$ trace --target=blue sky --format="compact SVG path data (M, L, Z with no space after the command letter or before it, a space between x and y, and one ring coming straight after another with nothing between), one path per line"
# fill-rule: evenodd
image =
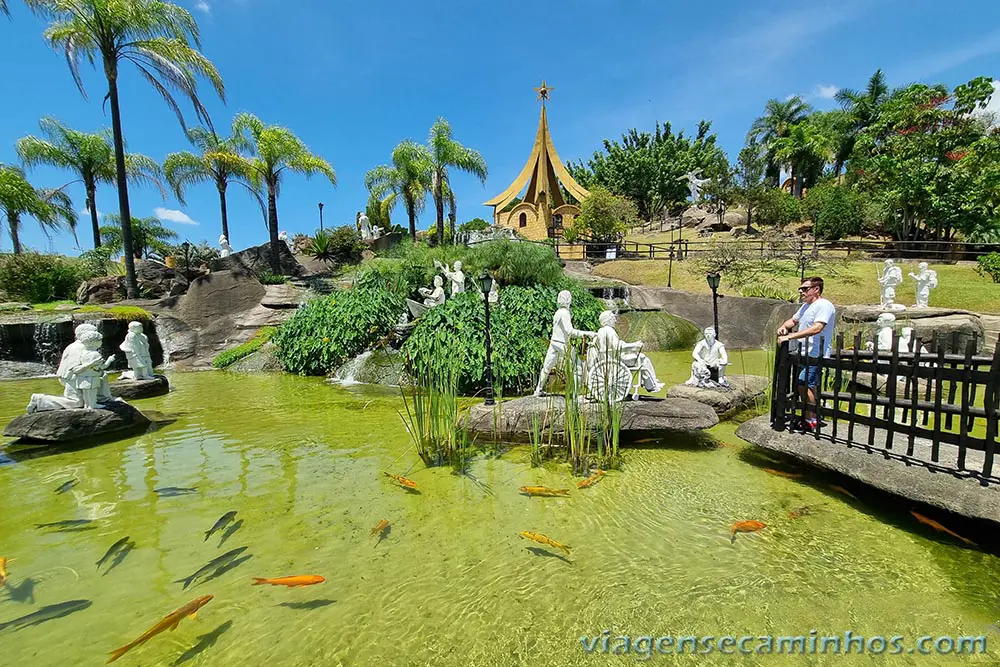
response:
M660 0L507 2L425 0L418 2L375 0L177 0L200 20L204 53L219 67L228 91L225 105L205 85L203 97L218 129L226 129L234 113L250 110L266 122L286 125L336 168L339 185L289 174L278 202L280 228L292 233L313 231L318 225L317 203L323 201L326 226L351 223L368 198L363 183L365 171L388 160L392 147L405 138L423 141L435 117L447 117L458 140L484 154L490 174L485 188L474 178L455 175L459 222L491 212L480 204L505 188L518 173L529 153L540 110L533 89L544 79L554 88L548 114L556 147L564 161L589 156L606 137L617 138L628 128L651 129L658 119L693 133L699 119L710 119L724 149L734 158L752 121L769 98L800 94L819 109L833 108L832 94L840 87L860 88L880 66L893 86L916 81L943 82L951 86L979 75L1000 76L1000 4L992 0L853 0L792 2L729 0L683 3ZM12 0L13 21L0 18L0 162L15 161L14 141L36 131L39 117L52 114L76 129L91 130L111 123L101 104L107 86L98 70L84 69L89 101L78 94L64 60L41 41L44 23ZM120 88L128 149L162 159L169 152L189 148L179 124L152 89L126 68ZM219 238L218 196L211 184L190 189L186 206L149 188L130 188L133 215L150 215L160 207L167 224L192 242ZM232 243L237 249L266 241L266 228L256 205L237 189L230 189L229 206ZM48 240L30 219L23 224L22 242L42 251L80 252L68 232ZM58 186L70 180L68 173L36 168L31 179L39 186ZM107 186L98 192L99 212L118 212L115 191ZM89 248L89 221L81 215L80 243ZM82 187L69 187L79 211L85 207ZM431 225L434 209L429 200L419 227ZM0 251L12 247L4 225ZM405 212L396 210L393 221L406 226Z

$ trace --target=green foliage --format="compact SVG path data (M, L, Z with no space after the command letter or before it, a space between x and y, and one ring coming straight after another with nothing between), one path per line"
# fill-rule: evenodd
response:
M744 297L751 297L782 300L783 301L798 302L798 294L793 290L785 288L779 285L766 283L753 283L744 285L739 288L740 295Z
M63 299L74 299L81 280L77 267L65 258L30 251L15 255L7 255L0 257L0 290L6 293L11 299L25 301L32 303L41 303Z
M85 313L99 313L106 318L124 321L152 321L152 314L140 307L132 306L112 306L88 305L80 308L74 312Z
M861 232L866 212L865 197L849 185L838 185L828 182L810 188L803 201L804 212L813 220L813 232L818 238L834 240L847 236L856 235Z
M747 209L747 230L751 228L754 216L761 202L766 195L766 187L763 182L767 163L767 159L764 147L753 141L748 141L739 154L734 176L735 180L735 200Z
M669 123L657 124L653 134L631 129L618 141L604 140L604 151L597 151L587 163L568 163L567 168L573 177L584 187L592 191L594 187L600 186L635 203L639 218L649 221L667 209L679 209L684 207L688 194L687 184L679 179L689 170L699 170L703 173L714 173L729 166L725 154L716 144L716 135L710 132L711 122L700 121L695 139L685 137L683 131L674 135Z
M51 230L58 230L63 224L75 233L77 215L70 199L62 190L36 188L27 180L23 171L19 167L0 164L0 225L7 224L15 255L21 252L19 233L22 216L33 217L46 234Z
M268 270L263 270L257 274L257 278L262 285L276 285L283 284L289 280L285 276L272 273Z
M448 230L454 236L455 195L451 187L449 169L455 169L475 176L485 185L488 172L486 162L478 151L467 148L452 138L452 130L447 120L439 117L430 128L427 146L431 162L431 188L436 210L436 240L439 245L445 243L445 230L444 207L447 202L451 211L451 223Z
M483 218L477 217L460 224L457 230L461 232L478 231L482 231L487 229L492 225Z
M598 241L614 241L620 239L626 232L628 228L637 222L638 212L636 205L628 199L614 194L604 187L598 186L590 189L590 194L581 204L581 214L574 219L568 238L586 236Z
M760 224L773 226L779 229L802 219L803 213L800 201L792 195L781 190L773 189L763 192L758 204L757 219Z
M136 258L148 257L151 253L164 257L170 254L174 247L169 242L178 238L178 234L172 230L163 226L159 218L152 216L142 218L130 216L132 240ZM123 251L121 219L117 214L108 214L104 217L109 224L100 228L102 247L107 246L113 256L120 255Z
M345 225L331 230L320 230L316 232L308 244L303 248L302 252L328 264L341 263L345 264L356 263L361 260L361 254L365 248L356 229Z
M793 96L783 101L771 98L766 104L763 115L754 120L747 137L749 141L759 142L765 148L766 162L765 174L767 185L777 188L779 184L781 164L777 154L777 141L788 136L793 126L805 120L812 108L798 96Z
M275 327L262 327L255 335L255 336L245 343L229 349L225 350L215 357L212 362L213 367L221 369L228 367L237 361L257 351L272 339L277 330Z
M426 205L426 197L432 188L433 174L433 159L427 147L407 139L396 146L391 154L391 164L378 166L366 173L365 182L370 194L370 198L380 202L387 212L386 218L398 199L403 202L409 221L409 231L412 242L416 240L416 218Z
M112 248L108 246L100 246L93 249L85 251L81 254L77 266L82 280L110 275L114 268L110 257L114 254Z
M273 339L280 359L288 371L304 375L320 375L332 373L345 362L369 348L388 335L396 324L404 306L403 297L381 285L375 284L337 291L326 297L315 300L296 310L294 316L280 327Z
M220 258L219 252L217 248L208 244L206 241L203 241L196 245L190 243L187 253L187 259L185 259L185 253L183 245L176 245L166 248L167 254L174 257L178 268L185 269L185 261L187 261L191 267L196 267L209 264L212 260Z
M976 271L982 276L988 276L996 283L1000 283L1000 253L996 252L992 252L978 257Z
M574 296L572 309L575 327L592 330L598 327L597 317L603 308L602 303L576 284L567 282L559 286L530 288L510 286L501 289L500 304L491 307L492 366L496 387L504 391L519 391L533 387L537 379L539 363L544 356L553 316L557 307L556 297L560 288L570 289ZM461 392L470 392L485 386L485 311L481 295L471 291L451 298L444 304L426 312L403 348L410 363L409 371L416 377L439 374L444 364L455 362L459 364L457 386Z
M550 286L555 284L562 278L562 265L551 248L537 244L503 239L477 244L468 254L466 261L469 271L474 271L476 276L484 270L489 270L502 285L511 285L528 286L537 285Z

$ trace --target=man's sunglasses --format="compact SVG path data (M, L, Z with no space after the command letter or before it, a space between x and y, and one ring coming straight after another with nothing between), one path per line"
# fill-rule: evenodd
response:
M811 286L803 287L799 287L798 290L799 293L804 293L815 287L816 286L809 285Z

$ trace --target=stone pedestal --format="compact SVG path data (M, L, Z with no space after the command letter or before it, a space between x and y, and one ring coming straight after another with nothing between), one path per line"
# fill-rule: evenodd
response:
M87 438L101 437L110 434L120 434L124 436L131 432L142 432L152 423L134 407L123 401L115 401L94 410L78 409L57 410L20 415L10 422L4 430L3 435L27 441L50 442L67 442Z
M169 384L166 377L158 375L152 379L138 380L126 378L122 378L110 383L110 390L113 396L128 400L152 397L167 394L169 390Z
M703 388L690 386L683 384L676 385L668 390L667 398L687 399L709 406L723 419L745 408L750 407L758 400L764 400L769 383L768 379L760 376L750 375L727 375L726 379L730 385L730 389L720 388Z

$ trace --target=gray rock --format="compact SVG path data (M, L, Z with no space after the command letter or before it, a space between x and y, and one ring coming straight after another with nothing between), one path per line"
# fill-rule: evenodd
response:
M80 307L79 305L71 304L60 304L55 307L55 311L64 312L71 312L79 309Z
M893 312L896 318L896 330L900 331L904 327L914 327L914 337L920 338L923 344L932 352L936 351L938 338L943 338L947 353L964 353L966 345L975 337L977 344L976 353L982 353L985 348L985 331L982 319L978 314L963 310L939 308L909 308L904 311ZM838 329L844 333L846 347L852 346L855 332L861 331L864 340L874 340L876 332L875 321L882 312L878 306L860 305L851 305L838 310Z
M43 363L23 361L16 361L0 360L0 380L15 379L22 379L49 376L54 375L56 367Z
M4 431L4 436L17 438L25 441L66 442L91 437L99 437L114 433L124 434L144 430L149 427L151 422L134 407L123 401L116 401L94 410L76 409L51 411L20 415L8 424Z
M110 383L110 390L112 395L126 400L131 400L159 396L169 392L169 384L166 377L158 375L151 379L145 380L119 379Z
M239 270L214 272L196 279L191 284L188 291L178 302L183 319L190 324L201 326L206 325L223 316L247 311L259 305L265 293L264 286L249 273Z
M765 396L770 383L768 378L752 375L730 375L726 378L730 385L730 389L712 389L693 387L682 384L676 385L668 390L668 397L692 400L709 406L723 419L741 410L752 406L759 400L763 400Z
M256 275L264 271L272 271L271 264L271 251L270 242L253 247L234 253L227 257L214 259L211 263L211 272L242 270ZM292 254L285 243L278 243L278 255L279 274L297 277L303 275L305 271Z
M502 438L522 438L530 435L533 416L551 426L554 433L562 433L566 401L560 395L540 397L529 396L502 402L502 406L488 406L481 404L472 407L469 413L468 427L470 431L493 435L495 431ZM704 430L715 425L720 421L714 411L706 405L685 399L644 399L637 401L624 401L621 422L621 433L643 432ZM602 406L594 402L586 402L581 405L581 411L587 415L588 422L596 427ZM495 416L493 408L499 408Z
M691 206L681 214L681 224L685 227L696 227L709 218L711 214L703 209Z
M278 359L275 346L271 343L267 343L258 350L226 367L226 371L241 373L276 372L280 372L285 370L282 362Z
M103 276L89 279L83 282L77 290L76 300L80 305L115 303L126 299L125 276Z
M26 303L14 302L6 302L4 303L0 303L0 312L11 312L31 310L31 305Z
M265 307L275 309L297 308L302 303L306 300L306 290L297 288L288 282L280 285L265 285L265 294L259 304Z
M666 312L644 311L631 311L622 314L619 319L618 331L621 338L633 341L642 340L644 344L644 351L665 351L692 348L700 336L700 329L689 321Z

